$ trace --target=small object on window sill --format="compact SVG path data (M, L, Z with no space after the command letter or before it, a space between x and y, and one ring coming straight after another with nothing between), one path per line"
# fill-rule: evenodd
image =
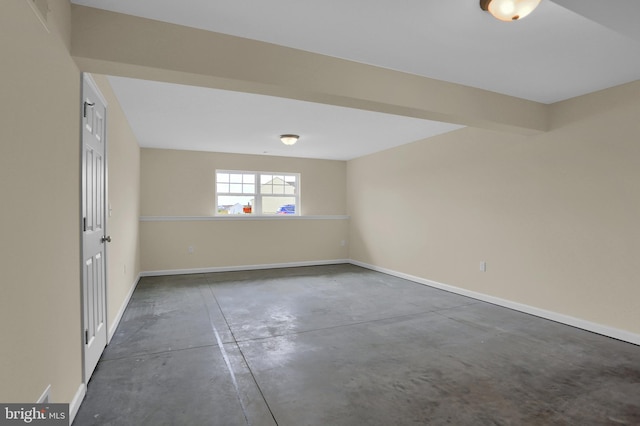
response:
M249 204L247 204L247 205L243 207L243 212L246 214L251 214L252 212L252 206Z

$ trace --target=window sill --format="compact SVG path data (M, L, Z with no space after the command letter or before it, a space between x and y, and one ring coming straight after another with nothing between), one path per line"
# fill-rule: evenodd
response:
M140 222L160 222L183 221L255 221L288 220L349 220L349 215L315 215L301 216L285 215L271 216L249 215L231 215L227 216L140 216Z

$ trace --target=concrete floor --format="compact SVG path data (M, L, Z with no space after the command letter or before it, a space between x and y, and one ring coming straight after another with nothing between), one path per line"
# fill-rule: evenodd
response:
M640 347L518 312L349 265L142 278L117 331L97 367L74 425L386 425L571 425L640 424Z

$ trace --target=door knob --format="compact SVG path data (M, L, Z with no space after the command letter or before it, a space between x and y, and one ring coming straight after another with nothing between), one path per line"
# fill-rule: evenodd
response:
M101 241L102 243L107 242L111 242L111 237L109 236L103 236L101 239Z

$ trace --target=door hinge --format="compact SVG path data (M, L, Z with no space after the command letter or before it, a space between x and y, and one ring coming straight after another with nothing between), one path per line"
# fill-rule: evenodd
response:
M87 116L87 107L92 107L96 104L94 103L86 102L85 100L83 108L83 117L86 118Z
M88 329L86 329L85 332L85 345L88 344L89 336Z
M83 217L83 231L86 232L87 230L87 218L85 217Z

